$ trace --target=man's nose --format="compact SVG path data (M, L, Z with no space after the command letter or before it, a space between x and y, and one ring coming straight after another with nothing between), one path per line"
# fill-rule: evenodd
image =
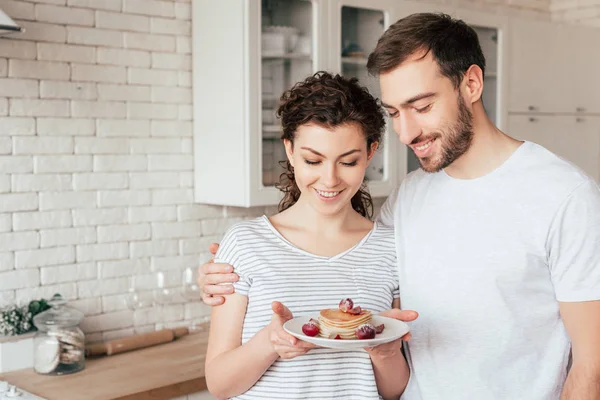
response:
M394 128L401 142L406 145L410 145L414 139L421 135L421 130L416 120L409 115L405 114L398 118L394 122Z

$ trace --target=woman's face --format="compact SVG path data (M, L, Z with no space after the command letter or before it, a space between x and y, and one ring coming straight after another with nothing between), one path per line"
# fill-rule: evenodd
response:
M305 202L314 208L319 213L331 215L351 206L351 199L358 191L364 179L366 169L378 144L373 145L371 151L367 152L367 146L365 136L358 124L351 123L338 126L334 128L328 128L315 124L306 124L298 127L293 144L288 140L284 141L288 158L294 168L295 180L301 193L299 202Z

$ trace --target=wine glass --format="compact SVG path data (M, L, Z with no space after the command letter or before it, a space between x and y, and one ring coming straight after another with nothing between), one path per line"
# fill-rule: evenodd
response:
M133 275L130 280L130 285L125 300L127 308L134 311L138 309L151 307L154 305L154 301L152 292L148 290L144 291L141 286L141 277Z
M172 288L168 287L167 282L167 275L165 271L160 270L155 273L156 287L153 292L154 301L158 308L159 315L161 320L163 320L166 314L165 311L165 306L172 304L177 302L176 291ZM161 322L163 323L159 323L157 329L162 329L165 325L166 320Z
M186 267L182 273L182 284L181 293L183 298L188 302L200 302L202 299L202 293L197 282L197 269L190 267ZM198 321L192 318L189 323L188 326L190 333L196 332L200 332L204 330L204 326L209 320L205 317Z
M197 274L195 268L188 267L183 270L182 276L182 295L185 300L190 301L200 301L202 297L202 294L198 285L197 280Z

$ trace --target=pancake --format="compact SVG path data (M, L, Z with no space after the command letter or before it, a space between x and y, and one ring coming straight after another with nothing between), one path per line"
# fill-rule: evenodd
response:
M360 314L355 315L344 312L338 309L326 309L321 311L319 317L319 336L327 338L334 338L338 335L343 339L357 339L355 331L359 326L370 322L372 318L371 312L367 310L362 310Z

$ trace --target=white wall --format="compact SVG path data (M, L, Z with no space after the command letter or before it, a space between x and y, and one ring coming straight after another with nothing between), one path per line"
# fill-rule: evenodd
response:
M550 8L552 15L552 19L558 21L565 21L585 25L600 27L600 0L551 0Z
M148 279L150 270L165 269L172 285L179 285L181 269L207 259L207 244L218 239L232 223L242 218L263 214L264 209L247 210L197 205L192 202L191 42L190 1L121 0L2 0L2 9L27 29L24 34L0 38L0 300L22 302L59 292L86 314L83 326L90 340L108 339L154 329L158 313L128 310L123 299L135 268ZM178 304L167 308L165 319L173 324L184 319L198 318L208 312L201 304Z

